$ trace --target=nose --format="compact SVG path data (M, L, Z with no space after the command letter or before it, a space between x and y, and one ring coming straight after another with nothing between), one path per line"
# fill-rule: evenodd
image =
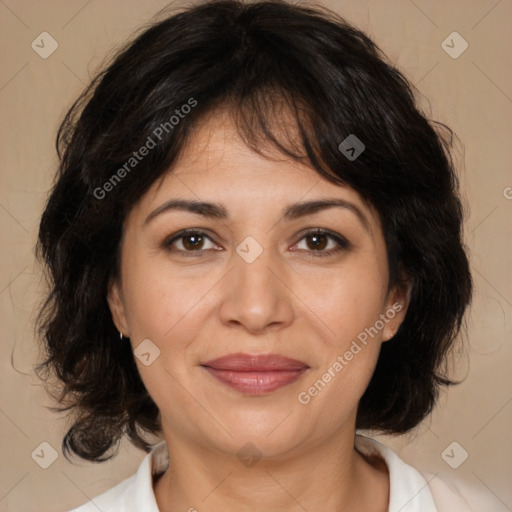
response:
M269 249L264 249L262 253L253 261L249 263L237 253L233 253L233 262L234 266L223 281L223 298L220 309L221 320L226 325L243 327L248 332L253 334L270 332L272 330L279 330L291 324L294 316L293 299L294 295L287 283L285 267L274 252Z

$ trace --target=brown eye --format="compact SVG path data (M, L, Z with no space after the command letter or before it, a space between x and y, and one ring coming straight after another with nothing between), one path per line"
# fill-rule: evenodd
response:
M351 247L351 244L343 236L323 229L316 229L308 232L303 236L297 245L298 249L311 253L315 256L328 256ZM306 247L299 247L302 243Z
M308 248L312 250L323 250L327 246L329 237L323 234L310 234L305 237L307 241Z
M187 250L201 249L204 242L204 237L200 235L196 234L192 234L181 237L183 246Z
M196 252L201 254L201 251L205 251L209 249L215 249L216 247L211 238L202 231L192 230L187 231L182 231L174 235L163 243L163 247L172 252L183 253L191 253Z

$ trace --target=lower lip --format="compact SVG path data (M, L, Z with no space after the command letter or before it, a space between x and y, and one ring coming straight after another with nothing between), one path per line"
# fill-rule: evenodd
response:
M210 367L204 367L208 372L218 380L236 390L246 394L255 395L267 393L274 391L284 386L295 382L308 368L303 368L299 370L268 371L264 372L259 371L247 372L214 369Z

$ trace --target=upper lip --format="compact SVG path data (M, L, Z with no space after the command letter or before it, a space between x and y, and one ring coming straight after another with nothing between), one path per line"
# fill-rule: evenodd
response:
M310 367L306 363L280 355L273 354L259 355L255 355L240 353L236 353L220 357L201 364L200 365L220 370L247 372L251 371L255 372L274 371L289 371L305 369Z

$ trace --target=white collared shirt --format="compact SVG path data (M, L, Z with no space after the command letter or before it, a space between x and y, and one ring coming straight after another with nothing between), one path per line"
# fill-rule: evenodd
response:
M372 439L357 434L355 445L359 451L366 454L377 453L383 458L388 468L390 481L390 499L388 512L471 512L469 505L457 492L434 475L423 475L415 469L407 464L391 449ZM159 512L153 489L153 475L164 472L169 464L168 454L165 440L153 447L140 464L138 471L133 475L94 499L70 512L106 512ZM194 510L193 506L189 509Z

